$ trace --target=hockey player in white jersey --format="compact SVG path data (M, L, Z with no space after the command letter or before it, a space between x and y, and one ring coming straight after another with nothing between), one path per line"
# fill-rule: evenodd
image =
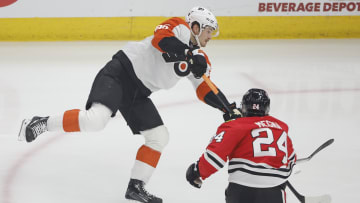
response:
M114 117L119 110L134 134L140 134L144 136L145 142L138 150L125 197L131 200L148 203L160 203L162 199L151 194L145 190L144 186L150 179L159 161L161 154L169 139L169 133L149 95L161 89L168 89L174 86L181 78L185 77L191 81L199 99L209 105L221 110L225 109L224 105L218 100L217 96L221 97L232 110L236 105L230 104L221 92L216 96L203 80L202 75L209 77L211 64L206 54L199 48L206 46L213 36L218 33L218 25L215 16L207 9L200 7L194 7L188 14L185 19L174 17L167 20L156 27L153 35L138 42L130 42L113 56L112 60L101 69L94 80L86 105L86 110L75 109L66 111L60 115L44 117L35 116L31 119L24 119L18 136L30 142L46 131L79 132L99 131L103 129L111 117ZM236 116L233 112L225 112L227 116Z

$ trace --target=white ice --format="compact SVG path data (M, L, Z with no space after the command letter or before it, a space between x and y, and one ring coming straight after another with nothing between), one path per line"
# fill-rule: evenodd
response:
M120 41L109 41L105 42L0 42L0 203L116 203L125 202L124 196L137 149L143 142L143 137L132 135L120 114L110 121L104 131L93 133L45 133L32 143L19 142L16 137L22 120L36 115L43 116L61 114L66 110L84 107L93 79L97 73L126 42ZM290 180L300 193L311 196L330 194L334 203L360 202L360 197L357 193L360 188L360 135L359 131L360 115L360 39L318 39L316 40L263 40L211 41L205 50L209 57L213 67L211 80L228 96L230 101L239 102L246 90L255 87L267 89L271 98L271 114L288 123L290 129L289 134L292 139L299 158L307 156L321 144L331 138L335 138L334 144L320 152L309 162L300 166L301 173L292 175ZM227 168L223 169L206 180L200 190L191 187L185 180L185 172L188 166L199 158L222 120L222 114L197 100L194 90L189 81L183 79L173 89L156 92L151 96L171 134L170 142L164 151L157 169L147 186L149 191L163 198L165 203L219 203L224 202L224 191L227 184ZM299 202L291 192L287 190L288 202L293 203Z

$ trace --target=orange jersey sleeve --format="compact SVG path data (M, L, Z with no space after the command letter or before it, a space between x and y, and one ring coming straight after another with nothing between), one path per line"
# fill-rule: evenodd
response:
M211 89L210 88L204 80L197 88L196 91L197 96L199 99L200 100L206 103L204 99L207 94L211 92Z
M154 32L154 36L151 42L153 46L161 52L166 52L159 47L159 42L163 39L167 37L176 37L180 39L184 44L189 43L189 39L185 39L190 37L190 28L188 24L181 18L177 17L173 17L165 21L156 27L155 31ZM185 29L181 29L180 28L178 32L176 32L173 30L181 26L186 28ZM184 34L180 32L189 32L186 34ZM183 36L187 36L183 39L182 38Z

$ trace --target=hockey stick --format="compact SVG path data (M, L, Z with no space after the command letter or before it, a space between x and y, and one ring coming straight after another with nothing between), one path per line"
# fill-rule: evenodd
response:
M306 196L302 195L298 192L296 190L290 183L289 181L286 181L286 184L293 193L301 203L329 203L331 202L331 198L330 195L314 196ZM325 148L330 145L334 142L334 139L330 139L324 143L320 146L309 156L305 158L299 159L295 162L300 163L305 162L310 160L314 155Z
M300 163L308 161L316 154L320 151L322 150L334 142L334 139L330 139L324 143L320 146L309 156L305 158L298 159L296 162L296 163Z
M314 196L305 196L301 194L291 185L289 181L286 181L286 184L296 197L301 203L329 203L331 202L331 198L330 195Z
M202 75L203 80L204 80L209 87L218 99L222 104L226 110L227 112L232 113L232 109L231 111L230 109L220 97L218 94L219 92L217 88L215 86L210 80L209 78L204 75L206 74Z

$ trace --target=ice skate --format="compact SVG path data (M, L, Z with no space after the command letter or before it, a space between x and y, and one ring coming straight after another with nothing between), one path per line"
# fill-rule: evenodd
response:
M150 203L162 203L162 199L155 196L151 194L144 188L144 184L145 184L143 181L134 179L130 179L130 180L125 196L126 199L130 200L134 200L135 202Z
M19 140L22 141L26 139L27 142L31 142L36 139L39 135L47 131L47 123L48 117L38 117L36 116L31 119L24 119L22 122L20 130L18 137Z

